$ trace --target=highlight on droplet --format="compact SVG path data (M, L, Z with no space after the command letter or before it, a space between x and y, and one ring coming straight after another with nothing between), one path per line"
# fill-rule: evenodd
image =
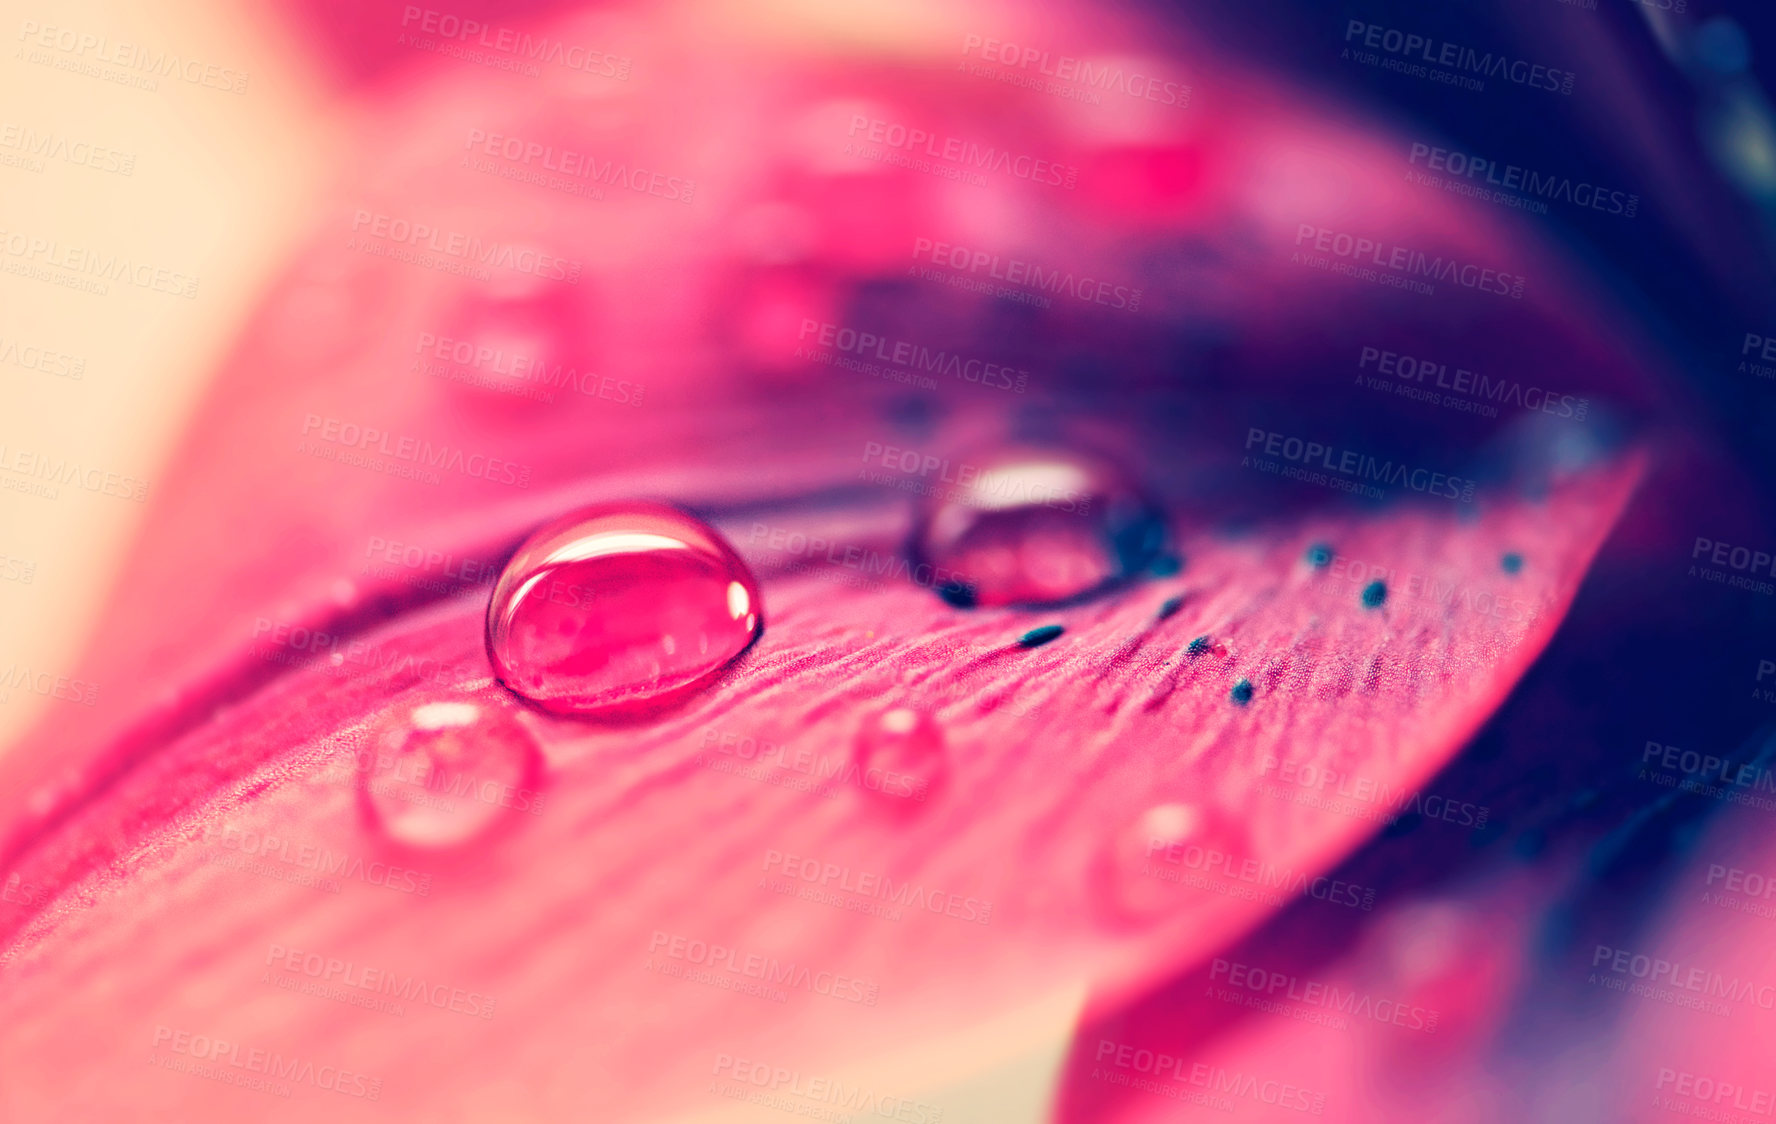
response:
M938 592L956 607L1062 604L1151 573L1154 561L1167 549L1168 529L1164 517L1129 475L1108 461L1078 450L1015 447L963 457L954 479L925 500L917 516L912 541L914 560L947 575Z

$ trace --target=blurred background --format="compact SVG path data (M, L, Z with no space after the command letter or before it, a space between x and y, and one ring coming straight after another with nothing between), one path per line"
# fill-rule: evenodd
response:
M1733 562L1735 548L1776 554L1776 330L1775 9L1706 0L1307 3L1270 0L1152 4L710 2L616 7L468 0L442 8L346 0L113 4L80 0L7 17L0 117L0 642L0 742L45 754L69 695L153 695L150 686L86 680L165 480L215 479L230 454L179 461L250 398L264 356L302 357L316 373L262 378L337 401L375 380L352 365L437 278L367 290L337 248L365 222L412 205L608 249L613 281L591 349L616 376L645 382L695 424L813 428L823 412L770 413L809 390L790 354L796 323L884 323L1002 349L1047 382L1015 407L894 402L896 424L915 439L943 418L1001 415L1027 435L1076 421L1135 451L1213 434L1210 453L1178 452L1153 487L1232 526L1257 525L1320 499L1240 476L1229 453L1247 428L1336 433L1364 447L1473 467L1481 480L1638 446L1652 466L1545 654L1426 788L1488 813L1458 830L1417 812L1392 818L1333 871L1392 903L1376 913L1329 919L1309 901L1287 906L1190 973L1102 1003L1069 994L1005 1073L987 1068L984 1119L1222 1119L1228 1108L1155 1099L1090 1078L1104 1040L1261 1069L1255 1058L1301 1060L1307 1087L1362 1090L1326 1119L1751 1120L1776 1115L1776 1082L1758 1062L1776 1042L1776 946L1768 940L1768 769L1776 752L1776 573ZM1026 184L930 206L907 185L930 177L858 174L842 122L875 121L897 98L1019 151L1060 151L1079 178L1051 208ZM462 162L495 127L562 146L605 126L696 187L695 207L589 220L572 194L498 195ZM1147 295L1140 323L907 289L905 275L950 230L990 237L1034 260L1095 266ZM1508 423L1350 392L1353 357L1372 342L1570 392L1597 411L1577 437L1527 439ZM1447 289L1415 306L1357 284L1313 288L1287 275L1302 228L1383 231L1405 245L1424 238L1528 279L1521 305ZM1325 1035L1300 1012L1238 1013L1211 993L1254 967L1294 980L1380 981L1442 1019L1436 1036ZM1050 64L986 59L989 39L1160 70L1180 88L1102 108L1080 86L1049 98L1030 86ZM608 44L609 73L533 74L445 50L462 20ZM575 418L516 419L486 407L510 456L563 443ZM1472 174L1475 157L1523 176L1587 184L1611 203L1534 193ZM1489 74L1481 88L1412 71L1438 53ZM44 461L73 463L90 483L45 493ZM180 73L148 82L135 50L178 53ZM702 456L701 434L670 431L658 444L684 461ZM127 277L94 290L92 256L127 259ZM1587 966L1663 992L1626 1002ZM579 461L536 452L545 481L569 481ZM1748 580L1736 586L1694 574L1698 559ZM1537 88L1529 72L1565 74L1568 88ZM707 396L688 370L719 369ZM1271 1109L1234 1095L1237 1116Z

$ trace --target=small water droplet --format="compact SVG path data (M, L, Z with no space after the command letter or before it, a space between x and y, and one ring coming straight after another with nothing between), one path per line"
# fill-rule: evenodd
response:
M1035 648L1046 644L1061 636L1064 632L1064 626L1051 624L1032 629L1023 634L1018 641L1019 645L1026 648Z
M1108 462L1079 452L1040 448L1017 448L986 455L967 455L941 466L945 481L919 513L912 543L916 560L955 575L939 593L957 607L1061 604L1144 574L1166 548L1167 530L1163 516L1126 474Z
M719 532L686 513L657 504L623 503L592 506L569 514L541 528L520 547L495 584L487 613L487 653L500 682L531 703L554 713L615 717L647 712L677 701L706 685L763 634L762 602L755 577Z
M924 801L932 789L941 782L947 771L943 732L932 716L921 710L903 706L886 710L867 718L858 733L855 745L855 759L861 783L871 791L912 801Z
M1226 869L1233 860L1238 836L1227 820L1202 805L1174 802L1151 806L1114 834L1106 849L1109 865L1104 881L1113 911L1131 918L1149 918L1170 908L1196 892L1189 883L1216 869Z
M457 846L482 836L519 811L531 811L541 804L536 790L541 771L541 755L534 740L521 724L506 697L464 693L442 698L396 704L377 717L357 758L360 800L370 820L394 841L413 847L438 848Z
M1367 584L1361 594L1361 601L1365 607L1374 608L1381 606L1387 599L1387 587L1385 581L1378 579Z
M1254 687L1247 678L1240 678L1230 691L1230 697L1233 702L1243 706L1250 702L1254 694Z
M469 292L455 308L447 327L419 353L420 370L460 392L482 393L484 402L549 403L564 395L574 402L589 388L596 395L598 379L584 368L583 341L579 324L585 318L570 290L525 276L500 280L488 288Z
M1501 566L1505 573L1514 575L1520 572L1523 566L1523 560L1522 555L1516 552L1508 552L1501 557Z

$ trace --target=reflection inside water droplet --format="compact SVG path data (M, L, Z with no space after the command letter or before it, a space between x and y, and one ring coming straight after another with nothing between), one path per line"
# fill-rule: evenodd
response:
M501 574L489 604L486 639L489 658L500 683L537 706L555 713L612 716L640 713L676 701L702 687L753 643L764 629L759 589L749 569L717 531L691 516L660 504L603 504L576 511L540 529L522 545Z
M482 836L515 813L538 811L541 758L535 742L503 695L467 694L440 700L398 703L376 718L357 757L360 799L370 820L392 840L409 846L432 848L456 846Z
M864 787L887 796L922 801L945 778L947 767L943 732L933 717L923 711L908 707L895 707L867 718L858 733L855 749L855 761Z
M1126 474L1108 462L1076 451L1029 447L964 457L941 466L943 478L918 515L913 538L915 561L935 568L934 582L945 600L957 607L1060 604L1143 574L1166 547L1167 531L1163 516Z

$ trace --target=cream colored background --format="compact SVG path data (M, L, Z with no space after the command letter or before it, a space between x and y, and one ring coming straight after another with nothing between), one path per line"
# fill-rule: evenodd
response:
M216 0L26 0L0 9L0 123L136 153L133 175L124 176L47 158L42 173L0 165L0 228L194 275L201 279L194 301L115 282L100 296L0 272L0 337L85 357L87 370L80 382L0 363L0 444L148 480L151 500L165 459L208 374L300 224L294 221L324 178L346 109L331 103L292 29L276 26L268 4L251 11ZM21 664L35 674L70 675L147 505L64 486L55 500L0 489L0 553L37 564L32 584L0 580L0 673ZM20 56L25 21L108 37L249 73L247 91L239 95L162 77L152 92L30 62ZM0 747L9 744L45 705L68 705L16 688L0 710Z

